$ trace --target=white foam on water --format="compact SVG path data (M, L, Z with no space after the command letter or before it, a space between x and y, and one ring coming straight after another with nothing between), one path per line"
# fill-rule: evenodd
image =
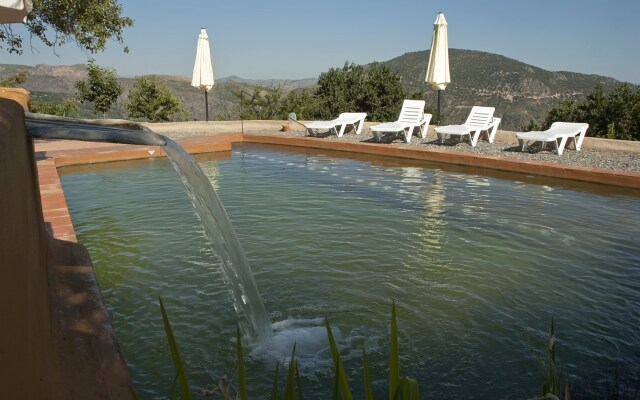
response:
M289 319L272 323L273 339L270 343L259 343L247 354L250 359L260 359L269 364L280 362L288 366L295 343L296 355L299 371L304 375L313 374L321 370L330 370L333 366L327 335L327 331L322 318L304 319L287 318ZM341 331L336 327L331 327L334 338L340 349L343 338Z

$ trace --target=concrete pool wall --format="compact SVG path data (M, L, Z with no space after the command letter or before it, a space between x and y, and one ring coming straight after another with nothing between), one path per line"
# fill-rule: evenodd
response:
M23 107L17 102L0 98L0 214L0 313L6 320L0 332L0 372L5 385L3 393L7 398L52 398L56 399L131 398L127 368L110 325L88 252L76 240L57 172L59 166L164 156L158 147L63 141L33 142L26 136ZM560 166L550 163L516 161L493 157L460 154L447 151L438 152L402 149L384 144L350 143L312 138L284 137L238 133L239 122L232 125L223 125L220 132L206 131L211 135L180 138L176 140L191 153L229 151L233 142L270 143L435 161L580 180L640 189L640 174L575 167ZM244 127L246 131L281 123L246 121ZM163 133L160 124L155 131Z

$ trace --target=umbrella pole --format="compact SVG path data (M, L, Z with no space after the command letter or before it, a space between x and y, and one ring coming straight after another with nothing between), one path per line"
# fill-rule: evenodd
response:
M439 127L440 123L440 104L441 94L441 90L438 90L437 106L437 110L436 123Z
M205 111L206 119L207 123L209 119L208 108L208 94L206 90L205 91Z

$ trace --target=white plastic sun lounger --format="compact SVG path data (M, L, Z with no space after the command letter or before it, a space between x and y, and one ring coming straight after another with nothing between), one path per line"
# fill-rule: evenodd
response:
M424 114L425 100L404 100L402 108L399 117L397 121L383 123L370 127L376 141L380 141L380 133L384 132L399 133L403 133L407 143L409 144L415 127L419 127L422 139L426 137L428 126L432 116L431 114Z
M493 142L499 124L502 119L493 117L495 107L486 107L474 106L471 111L465 123L461 125L450 125L434 128L441 144L450 135L468 136L471 147L475 147L482 132L486 131L487 139L489 143Z
M351 125L354 129L356 134L360 135L367 113L356 113L346 112L340 114L338 118L330 121L318 121L302 124L306 127L309 134L314 135L318 129L327 129L331 132L336 134L338 137L342 137L347 127Z
M547 142L553 142L558 156L562 154L569 138L573 141L576 151L580 151L582 143L589 125L585 123L554 122L549 129L542 131L535 131L515 133L522 151L524 151L529 141L546 143Z

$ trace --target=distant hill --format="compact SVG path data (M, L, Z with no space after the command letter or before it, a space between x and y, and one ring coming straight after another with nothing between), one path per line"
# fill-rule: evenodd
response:
M450 49L451 84L442 92L442 112L446 122L453 123L463 122L471 105L495 106L497 115L503 118L501 127L505 129L520 129L534 119L541 122L549 110L561 100L571 97L579 98L591 92L598 81L608 90L621 82L607 77L569 72L551 72L500 55L470 50ZM86 78L86 65L58 66L40 65L34 66L0 64L0 80L21 70L27 70L31 75L22 86L31 92L32 98L38 100L61 100L74 94L76 81ZM238 118L238 98L233 94L243 90L248 93L256 86L281 86L286 90L313 88L317 82L316 78L293 80L274 79L258 80L232 76L216 80L215 86L209 93L209 105L210 119L223 118ZM409 92L422 91L427 104L435 108L438 94L424 82L429 50L407 53L384 63L401 76ZM156 75L157 79L163 82L183 98L183 104L191 119L203 120L205 116L203 93L190 86L190 77ZM125 116L123 106L128 89L133 83L133 78L118 78L125 89L124 94L107 117L120 118ZM83 105L82 117L99 117L92 114L90 105Z
M234 82L244 84L251 86L282 86L286 90L304 89L315 86L317 82L317 78L310 78L293 80L281 79L267 79L263 80L253 79L246 79L233 75L228 77L218 79L217 82Z
M33 100L50 101L60 101L72 97L76 92L75 83L86 78L87 74L86 65L60 66L52 66L41 64L34 66L0 64L0 80L22 70L29 71L29 76L26 82L20 86L28 90ZM191 79L186 77L163 75L155 75L157 80L164 83L183 99L183 106L189 114L189 119L205 120L204 93L194 88L190 84ZM209 94L209 111L210 119L222 118L229 115L233 118L237 102L236 98L232 93L237 91L245 85L233 81L223 82L218 81ZM119 77L118 80L124 89L123 94L118 100L116 104L106 115L110 118L125 118L124 104L127 99L128 90L134 84L134 78ZM90 104L81 105L81 117L103 117L100 115L95 115Z

